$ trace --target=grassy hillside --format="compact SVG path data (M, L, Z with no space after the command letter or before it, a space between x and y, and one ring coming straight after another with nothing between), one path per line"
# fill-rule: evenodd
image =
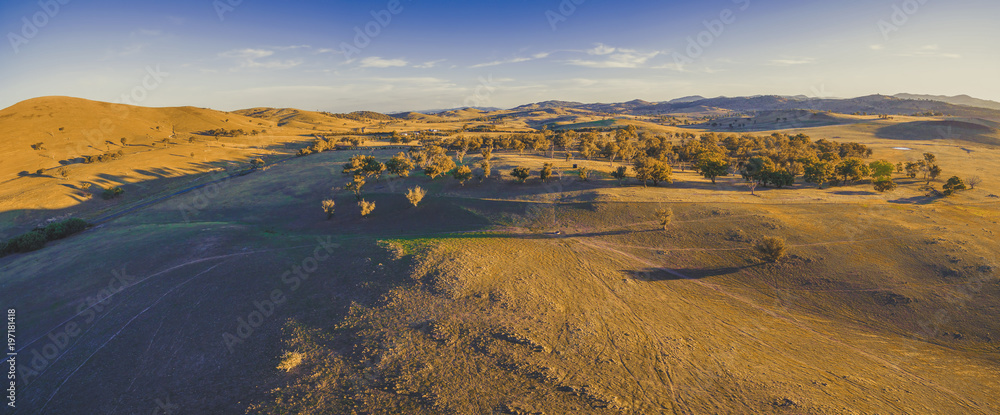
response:
M946 176L983 176L977 188L946 198L927 198L922 180L896 177L899 189L877 194L868 183L821 188L801 183L785 189L758 188L752 196L738 176L722 176L714 183L687 169L673 171L674 184L647 187L611 179L608 159L550 158L543 152L496 151L493 178L461 184L449 177L369 180L362 195L376 210L363 219L341 169L351 156L361 153L385 160L400 151L374 139L362 148L287 158L312 137L309 128L274 127L260 136L201 138L192 143L125 146L126 157L105 163L72 165L70 178L21 176L5 183L2 216L9 233L39 217L73 215L91 218L162 199L37 251L0 257L0 302L17 307L21 380L17 413L150 413L167 401L184 413L312 414L757 413L995 413L1000 411L1000 364L999 191L1000 148L969 141L880 136L884 129L928 120L903 118L777 130L869 145L875 158L905 163L933 151ZM83 182L127 187L124 199L68 200ZM170 193L225 176L257 155L268 158L269 168L174 196ZM789 257L778 263L761 261L753 246L767 236L786 239ZM541 110L502 122L527 125L581 113ZM466 123L400 119L379 127L425 129ZM410 205L403 193L417 184L429 192L417 208ZM683 132L635 117L620 117L615 123ZM519 185L508 174L515 166L531 167L534 177ZM543 184L536 175L543 163L552 163L555 176ZM665 231L654 212L668 207L675 216ZM574 164L594 171L590 181L578 181ZM319 203L334 199L336 213L328 220ZM277 121L218 113L244 123ZM470 151L464 164L474 165L481 157Z
M338 171L351 152L331 152L292 160L259 173L227 181L213 193L186 195L148 208L33 253L1 258L4 304L17 304L26 356L72 322L82 328L23 390L23 413L65 408L94 413L133 413L167 398L188 413L671 413L740 412L789 413L902 412L990 413L997 411L997 276L997 204L982 202L992 186L933 204L901 204L917 186L908 184L895 195L873 196L850 188L769 190L754 198L723 179L714 191L690 175L684 181L699 184L660 188L614 187L609 180L516 184L508 181L460 186L451 179L374 182L365 197L378 205L371 217L362 220L349 193L329 190L347 180ZM761 263L752 252L752 241L770 235L787 238L792 258L780 264ZM496 162L500 169L546 161L534 156L503 153ZM431 191L419 208L409 207L401 192L417 183ZM668 231L659 230L651 211L670 206L677 216ZM116 272L127 276L124 290L97 304ZM333 220L325 220L318 201L332 197L339 207ZM283 301L271 308L276 290Z

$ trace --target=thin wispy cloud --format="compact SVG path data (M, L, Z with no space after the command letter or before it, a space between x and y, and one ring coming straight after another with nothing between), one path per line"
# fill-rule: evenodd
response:
M940 46L936 44L929 44L931 45L926 45L917 49L899 53L894 56L903 57L930 58L939 58L958 59L962 57L960 54L943 52L940 51Z
M584 59L575 59L567 60L566 63L571 65L588 67L593 68L638 68L643 66L652 58L660 54L660 52L655 52L641 53L633 50L623 49L616 49L617 53L606 53L600 56L606 56L604 60ZM601 49L603 53L609 49Z
M775 59L770 61L769 64L772 66L790 66L811 64L816 62L816 58L794 58L792 59Z
M446 59L440 59L438 60L425 62L421 64L415 65L414 64L414 68L427 69L432 68L438 65L438 64L446 61Z
M587 50L587 53L593 55L605 55L613 53L616 51L616 48L608 46L599 42L594 48Z
M404 59L386 59L379 57L368 57L360 60L360 67L365 68L379 68L402 67L408 66L409 62Z
M517 57L476 64L468 67L472 69L495 66L507 64L519 63L542 59L544 59L550 56L552 52L541 52L525 57Z
M248 48L246 49L242 49L227 51L220 54L221 57L226 58L258 59L261 58L268 57L274 54L274 51L262 49L254 49Z
M290 69L302 65L305 61L301 59L289 59L283 60L277 59L263 60L261 59L272 57L276 51L265 49L246 48L227 51L218 55L223 58L233 59L237 61L239 65L231 70L245 69L249 68L262 69Z

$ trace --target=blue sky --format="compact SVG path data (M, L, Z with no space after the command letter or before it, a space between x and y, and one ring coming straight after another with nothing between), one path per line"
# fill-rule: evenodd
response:
M469 105L507 107L549 99L612 103L634 99L661 101L688 95L727 96L766 94L849 97L879 93L965 94L1000 101L1000 50L995 45L1000 29L994 20L1000 10L996 0L796 0L623 1L577 0L445 1L415 0L347 1L177 0L173 1L37 0L0 3L0 29L6 41L0 48L0 108L36 96L63 95L152 106L189 105L227 110L264 106L331 111L375 110L384 112L458 107ZM374 35L357 37L356 28Z

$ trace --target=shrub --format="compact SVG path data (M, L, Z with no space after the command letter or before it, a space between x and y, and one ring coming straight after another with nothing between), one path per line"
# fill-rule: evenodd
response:
M375 202L369 202L361 199L358 203L359 209L360 207L362 217L366 217L374 211L375 207Z
M41 142L37 142L39 143L32 144L31 147L34 150L39 150L37 151L45 150L44 144Z
M387 171L391 174L394 174L401 178L409 176L410 172L415 167L413 161L402 152L400 152L392 157L386 164Z
M418 186L410 189L406 192L406 197L411 204L416 208L422 200L426 194L425 190Z
M119 197L125 193L124 189L119 186L115 186L115 187L104 189L102 196L105 200L113 199Z
M264 160L262 158L258 157L250 161L250 163L251 169L256 170L263 168L265 164Z
M530 176L530 170L525 167L516 167L511 171L510 175L515 178L521 183L524 183L526 179Z
M66 178L69 176L69 170L65 167L61 167L57 169L57 172L61 177Z
M883 176L873 180L874 189L879 192L883 192L890 191L896 189L897 185L892 179L888 177Z
M472 178L472 173L471 169L467 166L460 166L453 171L453 177L460 182L463 187L465 182Z
M80 232L86 229L88 225L86 221L77 218L73 218L65 221L52 223L41 229L45 236L46 240L50 241L64 238L76 233Z
M777 262L783 259L787 253L787 247L784 239L777 237L765 237L755 245L754 249L757 251L761 259L768 262Z
M427 166L423 169L425 174L433 179L439 176L443 175L452 170L455 169L456 165L450 156L442 154L437 154L429 158Z
M958 191L967 189L967 187L962 179L956 176L952 176L954 177L949 178L947 182L943 185L943 192L944 196L949 196Z
M5 253L22 252L20 253L34 251L43 248L47 240L43 230L34 230L18 236L8 241L4 249Z
M346 189L352 191L355 195L357 200L360 201L362 200L361 194L364 186L366 182L364 177L360 175L354 175L353 180L346 185Z
M611 173L612 177L613 177L617 180L619 184L628 177L627 170L627 166L619 166L616 170Z
M578 176L580 180L585 181L589 181L589 177L590 173L589 169L586 167L580 167L578 170Z
M553 175L553 167L552 163L544 163L542 168L539 174L542 181L543 182L544 182Z
M329 220L333 217L335 209L335 203L332 199L328 199L321 202L321 206L323 210L327 215L327 220Z
M482 168L483 172L483 178L486 179L490 178L491 174L492 166L491 168L491 163L488 159L484 159L480 161L480 167Z

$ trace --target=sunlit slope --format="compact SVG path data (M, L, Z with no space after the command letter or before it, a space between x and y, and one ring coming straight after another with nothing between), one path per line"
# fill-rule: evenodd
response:
M196 174L244 164L252 157L294 153L295 148L285 148L285 143L308 141L301 130L281 127L270 121L195 107L153 108L114 104L67 97L43 97L22 102L0 111L0 214L3 224L0 234L8 233L8 228L29 228L44 219L114 207L110 204L94 201L91 195L100 196L101 188L126 185L126 199L149 197L162 191L163 179L174 179L171 187L194 180ZM85 156L96 157L104 154L117 154L113 159L89 164L83 163ZM227 134L216 139L211 130L224 130Z
M0 152L3 161L0 168L0 175L6 179L22 171L33 172L39 168L50 168L66 161L87 155L95 155L120 146L120 138L126 138L128 144L145 145L167 138L183 140L196 133L219 128L227 129L262 130L275 126L267 121L206 109L192 107L152 108L108 103L68 97L44 97L24 101L0 111L0 137L3 141ZM43 150L33 150L30 145L42 142Z

